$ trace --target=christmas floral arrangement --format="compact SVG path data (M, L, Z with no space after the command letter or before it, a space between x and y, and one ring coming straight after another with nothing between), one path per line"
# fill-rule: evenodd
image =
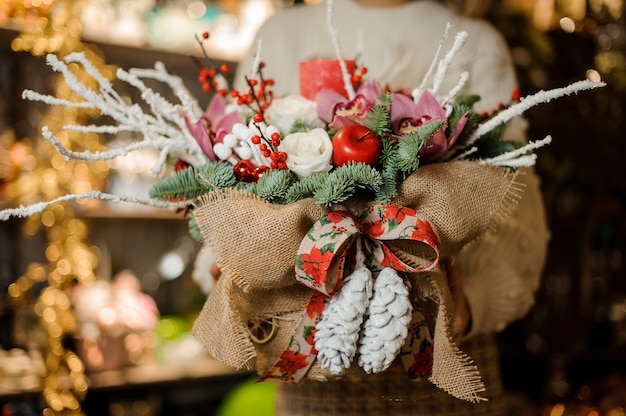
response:
M1 212L2 217L37 213L52 203L85 198L135 202L191 212L190 232L215 254L222 272L194 326L194 334L214 357L233 367L258 370L263 379L296 383L304 378L320 380L353 372L378 373L400 361L411 380L427 379L449 393L464 400L479 401L484 388L477 369L450 339L451 298L440 259L453 256L504 218L522 193L515 180L519 168L535 164L534 150L549 143L550 138L524 144L504 140L502 134L507 122L537 104L604 84L585 81L522 98L514 91L510 101L486 115L472 110L479 97L458 95L468 77L464 74L452 91L440 92L441 80L468 35L459 32L451 50L441 57L441 46L423 83L410 91L392 92L367 77L367 69L343 58L331 23L337 58L327 80L317 84L317 77L303 76L303 85L314 88L301 95L273 97L273 80L264 78L260 50L245 91L234 90L223 75L229 69L208 66L199 72L204 89L215 91L206 111L202 111L190 92L158 62L153 69L118 70L118 79L140 90L146 105L128 104L82 54L47 58L51 68L62 73L82 101L70 102L26 90L25 98L71 107L95 107L117 122L113 125L66 126L78 131L110 133L129 131L143 136L138 142L97 153L71 151L49 130L42 133L67 159L108 160L139 149L154 148L161 152L153 173L161 176L146 199L92 192ZM73 77L69 64L80 64L98 81L100 91L89 90ZM157 80L170 87L180 102L173 104L145 85L144 80ZM429 323L420 307L429 300L438 307L434 321ZM317 63L301 63L301 74L309 73L306 67Z

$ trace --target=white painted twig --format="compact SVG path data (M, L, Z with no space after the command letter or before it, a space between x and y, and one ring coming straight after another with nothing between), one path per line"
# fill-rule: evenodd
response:
M82 194L71 194L60 197L50 201L37 203L27 206L21 206L17 208L7 209L0 211L0 220L5 221L12 217L27 217L41 213L51 205L62 202L75 201L83 199L93 199L107 201L114 203L126 202L144 205L157 208L163 208L173 210L187 206L190 202L183 202L173 203L156 200L139 198L131 196L120 195L114 195L97 191L88 191Z
M478 148L476 147L471 147L462 153L450 159L451 161L460 160L466 159L467 157L468 156L478 151Z
M515 117L522 114L529 109L542 103L546 103L554 99L558 98L585 90L595 89L607 85L603 82L596 82L588 80L582 80L569 85L570 86L544 91L542 90L535 94L525 97L519 102L500 112L495 116L479 126L467 143L468 146L472 144L479 138L488 133L500 125L509 121Z
M426 84L428 83L432 76L438 61L444 42L447 40L449 32L452 26L450 23L447 23L445 28L444 33L438 44L435 54L427 71L420 85L412 91L412 96L415 103L419 101L423 93L426 89Z
M259 71L261 62L261 61L262 39L259 39L257 43L257 49L252 64L251 71L248 78L252 78L256 77Z
M531 154L512 159L496 161L483 160L478 162L481 165L488 165L495 166L516 168L523 167L528 167L536 165L537 154Z
M61 155L67 160L76 160L99 161L111 160L117 157L124 156L133 151L144 149L148 149L171 150L173 144L170 139L163 138L147 141L140 141L116 148L100 152L93 152L89 150L81 152L72 151L68 149L61 142L45 125L42 132L43 137L50 142ZM189 152L183 152L190 149L183 147L176 150L180 150L183 156L187 156L189 160L185 160L189 163L199 164L199 161L189 157ZM158 171L154 172L156 169L160 170L162 165L157 164L153 169L153 173L158 174Z
M351 101L355 96L355 92L352 85L351 74L348 73L347 66L342 55L339 39L338 32L334 26L333 20L334 18L334 0L327 0L327 23L335 53L340 65L345 88L348 94L348 97Z
M517 149L491 158L480 160L478 164L485 165L512 166L532 166L528 164L519 164L532 161L533 166L537 155L527 153L550 144L552 140L552 136L546 136L544 139L536 141L532 141L525 145ZM514 162L514 165L510 164Z
M71 108L94 108L100 110L101 114L112 118L116 124L100 125L68 125L63 128L84 133L102 133L115 134L123 131L141 134L142 138L133 143L123 147L100 152L74 152L68 149L45 127L42 131L43 135L64 156L69 159L98 160L109 160L136 150L152 148L160 150L161 155L152 170L155 175L159 173L168 155L177 152L173 156L178 157L195 166L205 163L206 158L197 142L187 127L184 117L184 113L193 121L202 115L202 111L193 97L179 77L169 74L162 63L157 62L153 69L118 69L117 74L119 80L125 82L138 90L150 110L145 111L137 103L128 103L114 90L113 86L86 57L83 53L71 53L62 62L54 55L47 55L48 65L54 70L62 74L71 90L84 100L75 102L41 94L28 90L23 93L24 98L36 101L41 101L49 105L60 105ZM171 103L144 83L143 79L151 79L162 83L170 88L180 103ZM93 90L77 79L69 68L68 64L80 64L91 77L98 83L98 91Z
M454 99L459 93L469 79L469 72L465 71L460 74L459 81L457 84L448 94L442 102L442 107L448 106ZM449 113L446 115L448 116L451 114Z
M462 48L466 41L469 33L462 31L464 32L458 32L453 45L444 58L440 61L433 81L432 94L436 96L438 93L444 80L450 66L455 57L459 52Z

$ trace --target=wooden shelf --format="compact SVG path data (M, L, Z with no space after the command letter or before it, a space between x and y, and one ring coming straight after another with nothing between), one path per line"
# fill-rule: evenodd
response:
M109 203L102 203L99 207L86 209L76 211L81 216L90 219L147 219L164 220L187 221L189 217L185 217L183 213L177 213L174 211L166 209L156 208L127 204L122 205Z
M248 377L251 373L235 370L208 357L187 362L164 364L145 365L134 367L130 367L117 371L110 371L92 374L89 377L90 389L97 390L124 388L135 386L147 386L174 383L181 383L203 379L208 379L224 377Z
M145 365L134 367L128 367L122 370L102 372L88 375L89 391L98 391L117 390L133 388L166 386L176 384L197 383L201 381L212 381L217 383L224 379L242 380L252 376L252 372L239 371L220 363L213 359L206 357L185 362L177 363ZM41 392L41 387L25 389L15 388L0 388L0 403L22 398L38 396Z

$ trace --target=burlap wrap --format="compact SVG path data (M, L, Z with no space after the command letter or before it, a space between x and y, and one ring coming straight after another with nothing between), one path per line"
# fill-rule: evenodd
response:
M223 190L206 194L193 214L206 241L216 252L223 274L211 292L193 328L194 335L216 359L232 367L263 372L272 366L289 341L311 294L311 290L297 283L294 276L294 261L301 241L307 232L326 211L311 198L287 205L270 204L248 193L234 190ZM468 161L457 161L423 166L403 182L393 203L412 208L429 220L439 238L441 256L453 257L463 246L476 239L507 216L520 194L513 172ZM434 361L431 382L458 398L475 401L483 386L473 362L450 341L449 323L453 304L445 275L438 269L431 273L411 276L420 298L429 297L439 305L434 334ZM270 342L260 345L252 343L246 329L247 320L258 318L278 318L279 326L277 334ZM392 250L406 263L416 265L424 263L418 248L413 251L406 245L395 245ZM316 362L306 377L323 380L329 375Z

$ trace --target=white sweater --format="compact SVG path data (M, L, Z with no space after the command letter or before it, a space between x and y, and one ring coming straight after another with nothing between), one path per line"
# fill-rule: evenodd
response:
M352 60L359 49L359 38L363 39L363 63L368 69L367 77L393 89L411 89L419 86L431 63L447 23L452 23L452 28L443 48L443 55L448 51L457 32L466 31L469 35L464 47L454 60L440 91L444 95L457 84L461 73L468 70L470 77L462 92L480 94L482 98L476 107L480 111L493 109L501 102L506 102L516 84L516 78L507 46L499 33L485 21L459 17L440 4L429 0L412 1L400 6L385 8L366 8L351 0L335 0L334 25L338 31L343 58ZM545 259L547 243L549 238L537 177L529 170L520 178L527 188L513 215L497 229L465 249L455 261L465 279L465 289L472 315L472 327L469 336L476 333L500 331L513 321L525 315L534 302L534 293L538 286ZM298 62L305 60L336 57L327 24L327 8L325 3L312 6L298 6L283 10L272 16L261 28L257 36L261 41L261 60L265 62L264 77L275 79L274 91L276 96L299 93ZM256 50L256 42L249 55L237 66L236 87L243 89L243 76L250 72ZM524 139L523 123L519 120L508 130L511 138Z

